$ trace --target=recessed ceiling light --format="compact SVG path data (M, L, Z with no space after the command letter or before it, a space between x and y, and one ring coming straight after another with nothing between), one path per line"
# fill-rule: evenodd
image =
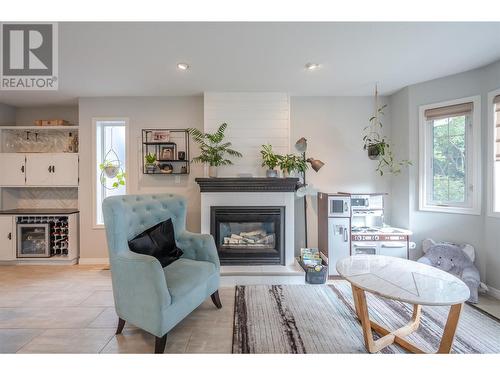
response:
M183 70L184 71L189 69L189 65L186 63L179 63L178 62L177 67L179 70Z
M306 69L309 70L315 70L319 68L320 66L320 64L318 63L307 63L305 66Z

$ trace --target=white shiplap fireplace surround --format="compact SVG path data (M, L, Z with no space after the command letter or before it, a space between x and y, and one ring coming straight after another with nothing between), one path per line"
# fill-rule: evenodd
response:
M290 153L290 107L289 96L284 93L233 93L209 92L204 94L204 132L213 132L224 122L228 124L226 139L231 142L234 148L243 154L243 158L233 159L234 165L219 169L218 177L237 177L243 175L258 177L265 177L265 169L261 167L260 149L263 144L271 144L276 152L281 154ZM285 230L284 241L285 245L284 266L222 266L223 283L260 283L264 282L295 283L304 283L304 273L294 260L295 248L295 220L294 216L295 193L291 191L201 191L201 233L211 233L211 207L218 206L260 206L285 207Z

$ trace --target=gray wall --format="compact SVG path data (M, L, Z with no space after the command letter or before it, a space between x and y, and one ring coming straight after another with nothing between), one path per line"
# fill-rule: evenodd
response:
M203 129L203 97L135 97L117 98L113 97L99 98L83 98L79 100L80 148L80 184L81 258L106 258L107 254L104 229L93 229L92 204L92 173L94 169L92 165L92 117L127 117L129 121L129 152L127 188L127 194L169 192L183 195L188 198L187 223L187 229L197 232L200 228L200 196L198 186L193 179L202 175L202 168L197 165L192 165L191 174L187 176L180 176L179 184L175 184L175 176L168 176L158 175L154 176L142 175L141 134L141 128L186 128L191 127ZM191 144L192 153L195 145Z
M36 107L19 107L16 112L16 125L25 125L23 126L34 125L34 120L46 119L62 119L67 121L71 124L78 124L78 108L77 104L72 106L58 106Z
M8 126L9 125L13 125L15 124L16 116L16 107L11 106L0 103L0 125Z
M363 149L362 132L374 110L374 102L372 97L291 97L291 150L294 150L294 144L300 137L305 137L308 142L308 149L307 156L322 160L326 165L317 173L310 168L307 173L307 182L313 185L318 191L332 193L341 191L352 192L390 192L391 175L380 176L375 171L377 162L369 159ZM313 247L317 246L317 202L315 197L308 197L308 246ZM297 200L296 221L296 247L303 247L303 235L300 231L303 225L303 212L301 200ZM383 119L385 134L390 135L391 129L391 123L390 108ZM390 213L390 197L387 201L387 212ZM381 98L381 104L386 102L385 98Z
M499 255L500 231L500 219L486 217L486 200L487 153L486 141L488 125L487 120L487 93L500 87L500 61L483 68L410 86L389 98L392 105L393 137L407 147L402 147L401 151L407 150L407 155L414 163L414 167L410 168L407 174L393 180L393 203L392 218L394 222L409 223L409 227L414 231L414 239L419 246L423 238L470 243L476 248L477 264L484 281L495 288L500 289L500 259ZM426 212L418 211L418 110L421 105L455 99L481 94L482 165L482 215L472 215ZM408 214L404 213L407 205L409 203Z

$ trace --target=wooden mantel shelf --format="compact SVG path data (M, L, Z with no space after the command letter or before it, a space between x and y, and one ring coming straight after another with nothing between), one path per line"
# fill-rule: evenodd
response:
M299 178L278 178L256 177L222 177L220 178L196 178L195 181L199 184L201 193L208 192L294 192L299 186Z

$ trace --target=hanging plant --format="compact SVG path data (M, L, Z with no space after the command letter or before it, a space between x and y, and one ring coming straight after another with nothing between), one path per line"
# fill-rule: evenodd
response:
M382 177L385 171L394 174L399 174L403 168L413 164L410 160L396 160L392 151L388 138L381 134L383 126L381 118L384 114L384 110L387 106L387 104L378 107L378 92L376 87L375 90L375 114L369 118L369 125L363 129L364 134L363 139L363 149L367 151L369 159L374 160L379 160L376 170Z
M113 130L111 129L111 142L110 148L105 155L104 160L99 166L101 173L100 178L100 182L102 186L109 190L113 190L125 185L125 179L126 175L122 167L122 163L117 154L113 148Z

